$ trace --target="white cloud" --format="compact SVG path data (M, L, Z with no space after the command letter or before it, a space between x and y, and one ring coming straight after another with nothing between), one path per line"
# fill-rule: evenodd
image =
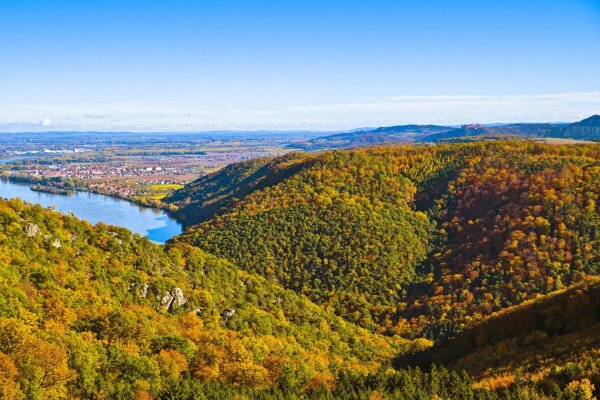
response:
M90 106L56 105L0 105L0 131L16 124L27 124L35 120L36 115L53 115L53 120L46 118L40 123L42 129L52 124L52 129L91 130L184 130L188 131L228 129L238 130L257 129L303 129L330 130L369 126L380 126L411 123L456 124L471 122L489 123L498 122L540 122L575 121L600 112L600 92L583 93L567 93L520 95L471 95L393 96L356 102L333 104L301 105L292 107L276 107L261 109L219 108L190 106L178 107L170 105L118 104Z
M396 119L408 122L412 116L412 122L431 121L450 123L474 120L481 122L547 121L574 120L591 114L600 112L600 91L589 93L572 93L533 95L500 95L496 96L468 95L406 96L394 96L368 102L335 104L314 106L294 107L292 111L298 113L360 113L371 116L377 115L386 116L397 113Z

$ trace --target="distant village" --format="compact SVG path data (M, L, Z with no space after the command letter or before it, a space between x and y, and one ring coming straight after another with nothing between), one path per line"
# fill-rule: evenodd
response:
M40 134L6 134L0 137L0 172L3 177L32 184L39 191L53 191L86 190L138 201L142 200L155 201L162 195L205 174L232 163L260 157L276 156L288 151L289 138L274 139L271 135L264 137L207 138L200 135L189 135L114 133L99 135L86 132L82 133Z

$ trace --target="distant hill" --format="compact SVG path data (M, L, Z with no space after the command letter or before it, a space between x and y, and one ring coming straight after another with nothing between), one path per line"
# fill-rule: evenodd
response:
M496 136L515 135L537 138L562 138L597 141L600 140L600 115L595 115L578 122L571 124L529 123L519 123L493 126L471 125L464 125L460 128L444 132L432 134L421 138L420 141L427 142L435 142L464 137Z
M458 128L445 126L431 125L404 125L385 127L369 130L359 130L314 138L306 142L296 143L294 147L306 150L311 150L362 147L377 144L395 142L427 142L456 141L456 139L464 139L483 138L494 139L511 138L517 136L522 136L532 138L564 138L596 141L600 141L600 115L595 115L574 124L544 123L520 123L493 125L465 124Z
M564 137L562 133L563 129L563 125L544 123L518 123L514 124L491 126L485 126L477 124L472 124L464 125L459 128L445 132L429 135L420 139L420 141L427 142L435 142L458 138L475 137L487 136L496 138L511 135L530 137Z
M594 115L578 122L571 124L570 127L592 127L599 128L600 126L600 115Z
M563 124L537 123L517 123L513 124L503 125L495 127L498 132L504 134L512 134L537 137L553 137L559 135L560 131L562 130Z
M562 137L583 140L591 140L596 141L600 140L600 115L593 115L593 116L578 122L569 125L565 127L562 131Z
M400 126L382 127L375 129L351 131L312 139L307 142L297 144L296 147L308 150L313 150L330 148L345 148L362 146L381 143L398 142L412 142L426 136L453 130L454 128L445 126L431 125L398 125Z
M464 137L489 136L497 135L502 133L499 127L488 127L478 124L469 124L467 125L463 125L459 128L446 131L425 136L420 138L419 141L428 142L435 142L453 138Z

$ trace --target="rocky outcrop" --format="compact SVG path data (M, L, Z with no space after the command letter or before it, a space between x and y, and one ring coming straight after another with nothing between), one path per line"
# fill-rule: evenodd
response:
M159 307L167 311L173 311L175 308L183 306L188 301L183 292L181 288L175 287L170 291L164 294L159 300Z
M146 283L142 283L141 287L140 288L140 298L146 298L150 285Z
M57 238L55 238L51 243L51 244L53 247L58 249L58 248L62 247L60 240Z
M144 282L140 284L139 297L142 298L146 298L149 290L150 286L148 283ZM137 283L131 283L129 290L132 291L134 290L137 285Z
M172 292L166 292L159 300L159 308L163 308L168 311L170 308L174 298L171 293Z
M228 321L232 318L236 311L234 308L227 308L221 312L221 318L226 322Z
M175 305L180 306L185 305L183 304L187 303L187 299L184 295L182 289L178 288L174 288L171 292L172 296L173 294L174 299L173 301Z
M25 228L25 230L27 234L28 237L33 238L37 236L41 231L41 230L37 225L32 223L28 223Z

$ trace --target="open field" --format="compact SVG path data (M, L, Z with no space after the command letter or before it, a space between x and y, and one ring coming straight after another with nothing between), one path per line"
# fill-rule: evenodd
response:
M564 144L587 144L598 143L593 141L583 140L570 139L562 138L540 138L538 141L550 144L555 144L559 145Z

